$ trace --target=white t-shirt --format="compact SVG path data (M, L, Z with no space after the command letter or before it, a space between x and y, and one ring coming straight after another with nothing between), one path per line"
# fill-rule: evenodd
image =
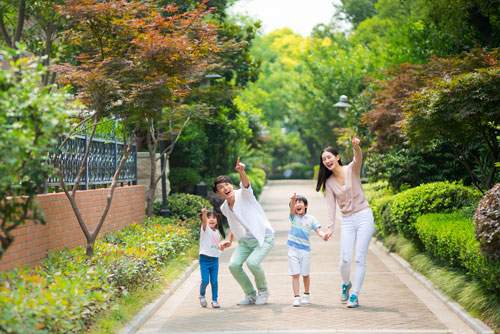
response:
M214 231L207 225L204 232L202 225L200 228L200 239L199 254L208 256L213 257L219 257L221 252L218 247L220 239L220 233L217 229Z
M247 236L247 232L254 236L257 240L260 246L263 246L265 235L273 235L274 231L261 206L255 198L251 184L246 189L240 182L240 189L235 190L235 200L232 211L230 210L227 200L220 207L222 212L227 218L230 229L234 236L235 241Z

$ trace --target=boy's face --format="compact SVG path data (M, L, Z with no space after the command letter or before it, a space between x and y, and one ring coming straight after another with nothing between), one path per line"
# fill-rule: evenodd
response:
M295 203L295 210L296 214L303 215L301 216L305 215L306 212L305 211L307 207L307 205L305 205L303 201L297 200Z
M216 185L217 192L216 193L220 196L227 200L231 198L234 198L235 194L234 193L234 188L232 184L227 182L223 182Z

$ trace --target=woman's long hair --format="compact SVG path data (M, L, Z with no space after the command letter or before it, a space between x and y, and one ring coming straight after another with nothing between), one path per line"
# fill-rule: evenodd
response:
M322 155L324 152L328 152L334 155L334 156L338 156L339 154L338 150L330 146L325 148L324 148L321 153L320 158L318 174L318 179L316 189L316 191L325 190L326 180L332 175L332 171L331 171L324 166L322 159ZM340 159L341 158L339 158L338 162L341 167L343 165Z

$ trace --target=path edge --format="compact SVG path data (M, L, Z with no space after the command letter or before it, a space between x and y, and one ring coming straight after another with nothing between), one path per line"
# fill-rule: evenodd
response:
M183 272L177 279L173 281L170 288L163 291L163 293L156 299L142 308L127 325L120 330L117 334L133 334L137 332L141 326L149 320L155 313L172 295L184 282L198 266L198 260L193 260L192 262Z
M437 287L424 276L413 269L410 263L409 263L397 254L390 251L379 241L374 238L372 238L373 243L375 244L391 257L402 267L418 281L422 284L441 301L453 312L456 314L469 326L478 334L494 334L493 330L479 319L472 316L461 306L459 304L443 294Z

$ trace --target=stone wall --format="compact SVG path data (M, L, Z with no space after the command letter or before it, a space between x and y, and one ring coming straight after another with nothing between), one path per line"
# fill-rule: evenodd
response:
M138 176L137 185L144 185L146 188L146 194L149 190L150 178L150 158L148 152L137 152L137 178ZM161 180L160 180L157 185L155 193L155 199L160 200L162 199L162 195ZM170 184L168 179L168 175L169 171L168 160L167 163L166 175L167 175L166 183L167 195L170 191ZM160 173L161 170L160 165L160 160L158 159L156 163L157 173ZM159 157L159 154L156 156Z

